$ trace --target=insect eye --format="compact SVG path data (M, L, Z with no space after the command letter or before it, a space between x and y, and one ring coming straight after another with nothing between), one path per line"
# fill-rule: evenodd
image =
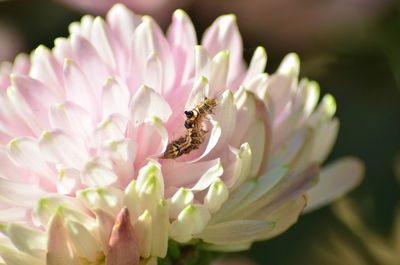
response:
M190 111L184 111L184 115L185 114L187 118L189 118L193 117L194 114L193 111L189 110Z

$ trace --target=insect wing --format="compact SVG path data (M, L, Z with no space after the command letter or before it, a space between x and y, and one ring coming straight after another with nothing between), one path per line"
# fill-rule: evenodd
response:
M207 95L209 89L209 85L208 81L205 77L201 77L197 79L189 96L185 106L185 110L193 109L200 102L202 102Z

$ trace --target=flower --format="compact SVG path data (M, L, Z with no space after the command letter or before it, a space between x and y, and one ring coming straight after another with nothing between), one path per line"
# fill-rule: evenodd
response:
M230 251L247 249L255 240L268 239L281 233L295 222L307 203L306 193L310 190L309 206L314 208L349 190L361 179L361 163L353 158L344 158L321 172L321 185L316 186L319 176L319 163L325 159L336 137L338 122L334 117L335 105L333 97L327 94L315 110L319 95L318 83L304 79L298 82L299 60L295 54L289 54L283 61L277 72L269 77L265 72L266 54L264 48L257 48L247 69L242 58L242 41L233 15L220 16L203 35L202 45L198 46L193 25L183 10L176 10L166 37L150 16L137 16L120 3L108 12L106 21L99 17L84 16L80 23L71 23L69 38L56 38L53 50L40 46L28 57L24 55L17 57L12 68L7 67L0 70L0 134L1 148L0 195L0 231L5 235L1 239L0 255L6 264L140 264L156 264L158 257L165 258L169 247L191 244L210 250ZM200 124L207 130L200 148L175 159L160 159L169 142L185 134L183 111L198 104L204 97L215 98L218 106Z

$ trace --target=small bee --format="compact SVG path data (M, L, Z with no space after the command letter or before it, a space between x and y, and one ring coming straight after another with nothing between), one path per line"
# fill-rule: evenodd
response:
M184 125L186 129L186 135L179 138L169 143L164 154L159 158L166 159L174 159L189 153L193 150L198 149L204 141L204 137L208 130L203 129L203 119L207 114L211 114L213 109L215 108L217 104L216 100L205 97L205 99L198 105L197 105L192 109L184 112L187 118L185 121Z

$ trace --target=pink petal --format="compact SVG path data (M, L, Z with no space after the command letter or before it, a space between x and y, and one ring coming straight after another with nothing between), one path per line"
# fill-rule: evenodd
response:
M308 192L308 200L309 200L306 211L310 211L323 206L329 203L333 200L347 193L355 187L359 185L362 179L364 172L364 165L359 159L351 157L344 157L329 164L321 170L320 182Z
M54 183L56 179L53 179L53 172L48 166L43 159L42 159L37 140L33 138L27 137L21 137L19 138L14 138L8 145L8 153L11 159L18 165L22 168L31 170L42 176L47 178L50 181Z
M197 190L200 186L202 189L213 181L215 177L218 177L222 175L222 172L218 169L220 161L218 158L214 160L199 162L189 164L185 162L168 161L162 165L163 174L166 187L170 186L177 187L196 187ZM212 168L217 170L211 170ZM206 182L203 181L207 179ZM206 183L206 185L201 184Z
M64 65L64 76L66 91L66 99L79 105L87 111L91 113L94 117L98 119L100 117L96 117L98 105L98 102L96 102L96 96L93 89L90 84L87 77L83 71L79 67L76 63L66 58Z
M267 61L267 55L265 49L262 47L257 47L257 48L254 53L247 71L245 79L243 81L244 86L247 87L248 82L249 82L257 76L265 71L265 69Z
M96 220L98 224L97 228L101 244L103 249L107 252L108 252L109 244L108 244L112 230L115 221L115 217L108 213L100 209L93 209L93 213L94 212L96 216Z
M194 48L197 42L196 34L192 23L190 19L186 13L182 10L178 10L174 12L171 25L168 30L167 34L168 40L171 46L171 51L174 56L177 71L176 73L177 77L181 79L181 83L187 82L194 74Z
M94 20L91 31L91 37L90 39L91 43L95 44L94 47L97 51L99 55L105 63L111 67L111 69L116 69L116 62L114 52L110 42L109 31L108 26L105 22L102 17L96 17Z
M128 134L131 139L138 144L137 147L137 155L135 161L135 168L141 168L146 162L146 158L158 156L164 151L168 143L168 135L166 130L160 120L156 119L152 119L145 122L141 124L137 127L130 128Z
M72 60L76 63L85 75L92 88L94 89L94 94L98 100L101 94L101 88L105 82L112 74L110 65L105 64L101 57L100 52L95 50L98 45L94 45L84 38L80 36L73 35L71 38L71 43L73 54Z
M58 64L53 56L47 48L43 46L39 46L31 55L31 62L32 64L30 70L29 76L42 82L45 86L49 88L53 91L55 95L60 96L64 95L63 83L59 81L64 79L62 79L62 70L60 65Z
M115 4L110 10L107 15L107 20L109 27L110 32L119 40L126 50L129 46L133 33L138 25L141 23L141 17L135 14L127 8L122 4Z
M87 162L84 166L82 173L82 183L88 186L108 186L118 181L118 177L112 169L112 162L107 159L98 158L94 158Z
M313 164L301 172L297 173L292 173L281 181L277 187L272 190L265 196L252 205L252 209L248 211L248 218L259 218L262 213L266 214L278 208L294 198L300 197L308 190L317 184L319 177L319 168L317 164Z
M165 123L171 115L172 111L169 105L162 96L152 89L146 86L142 86L136 93L133 97L130 104L130 120L135 126L141 123L146 119L156 117L160 118Z
M130 181L134 178L134 161L136 157L137 153L137 144L129 139L122 139L124 140L114 141L110 142L103 146L101 151L101 155L106 157L112 161L113 165L113 171L117 174L119 178L119 183L123 186L121 187L126 187Z
M51 106L50 113L50 121L52 128L60 129L65 132L69 134L85 140L89 140L92 135L93 127L93 122L91 117L87 111L78 105L77 105L72 102L66 102L59 104L55 104Z
M57 98L47 86L46 88L43 84L36 80L25 76L12 75L11 77L12 83L16 88L19 94L30 109L30 110L38 121L43 129L48 127L48 112L51 104L57 100ZM23 104L20 101L19 104Z
M307 203L306 196L298 196L288 201L273 211L268 213L267 212L261 217L267 220L275 223L274 229L268 233L264 234L260 239L264 240L269 239L278 235L285 231L297 221L300 215Z
M64 224L65 221L60 210L57 210L51 219L49 224L48 233L47 253L46 262L47 265L62 265L79 264L79 261L75 258L73 256L72 250L70 246L70 240Z
M202 40L202 44L207 51L209 52L210 56L214 56L219 52L223 50L228 50L230 53L230 62L228 80L232 81L242 74L244 71L244 63L242 57L242 41L236 22L236 17L233 15L224 15L226 16L221 16L215 20L211 26L205 32Z
M138 265L140 260L138 243L136 237L135 233L131 224L130 223L129 213L127 208L123 208L117 218L111 233L109 244L109 250L106 257L106 265Z
M71 137L59 130L55 130L50 132L44 132L41 137L39 141L39 146L41 153L46 160L50 162L57 163L61 163L65 166L70 167L81 168L88 157L88 153L83 143L74 138Z
M130 97L128 88L123 84L114 79L109 78L106 82L102 89L102 105L101 110L103 111L102 116L103 118L107 117L112 114L117 113L121 114L128 117L128 107L129 97Z

